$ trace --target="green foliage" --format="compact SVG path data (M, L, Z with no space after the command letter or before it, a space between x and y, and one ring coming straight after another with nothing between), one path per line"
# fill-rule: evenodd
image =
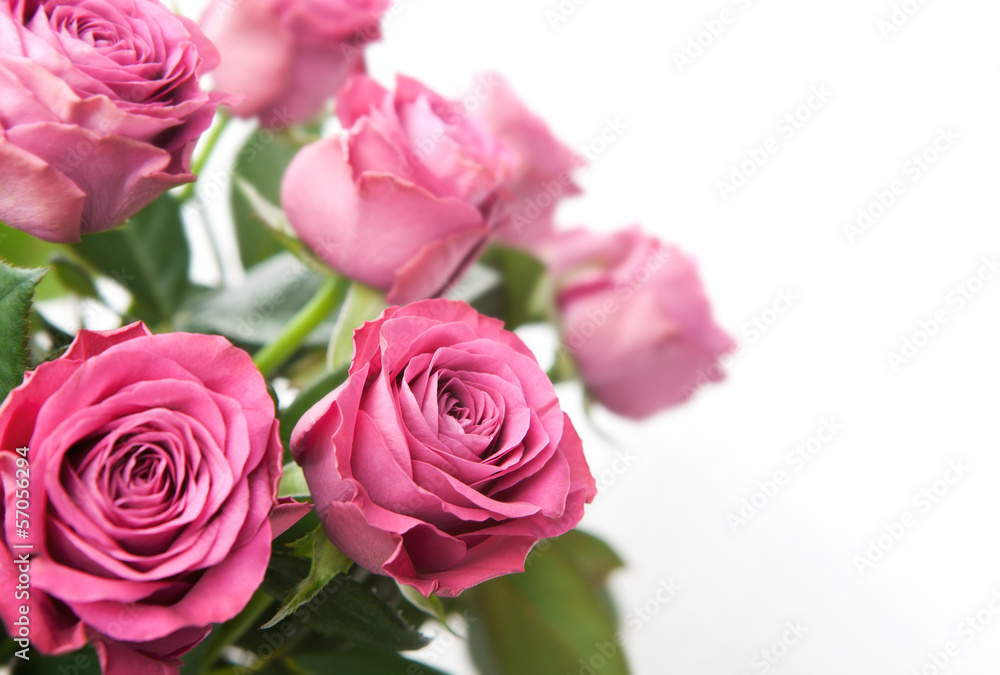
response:
M47 266L51 255L61 246L40 240L26 233L0 223L0 257L15 266L26 268L38 268ZM35 301L47 300L62 295L63 291L57 279L52 275L48 275L36 288Z
M344 574L335 577L310 601L298 608L286 621L294 620L323 635L378 649L390 649L400 651L419 649L430 642L404 619L399 612L374 594L371 589ZM275 552L273 556L262 588L274 597L282 599L309 573L310 563L303 558Z
M163 195L123 226L101 233L83 236L81 243L70 246L74 253L95 271L114 280L124 287L133 297L132 314L151 324L169 321L175 311L193 289L189 277L190 251L182 223L179 203L169 195Z
M244 267L248 269L284 250L281 241L267 221L269 213L261 213L261 200L252 198L254 194L271 204L280 204L280 184L285 171L294 156L304 144L301 139L296 139L287 133L276 134L267 130L260 130L251 136L238 154L230 197L241 258ZM247 184L253 188L253 194L246 191Z
M295 612L298 608L314 599L335 576L346 573L354 563L331 543L322 528L319 528L291 546L297 554L312 559L309 574L292 589L273 618L261 627L264 629L271 628Z
M262 345L274 341L293 318L312 299L327 277L315 272L287 251L271 258L249 270L245 279L238 287L218 289L200 294L190 299L176 316L175 325L187 331L219 334L241 344ZM331 316L307 336L304 345L312 347L326 347L334 328L334 320Z
M364 323L378 317L386 307L383 294L362 284L356 282L351 284L339 313L334 331L329 345L327 365L329 370L334 372L350 366L353 353L353 332Z
M100 295L90 272L86 268L58 253L54 253L50 258L49 263L62 286L81 298L90 298L100 300Z
M0 261L0 401L4 400L12 389L20 385L28 365L28 353L26 348L31 307L35 289L45 274L45 270L15 268Z
M291 435L295 425L307 411L346 380L347 376L347 369L342 369L334 372L326 372L313 382L297 396L294 402L280 415L280 431L285 448L289 446Z
M297 464L293 462L289 462L283 468L283 472L279 487L278 498L290 497L295 498L308 498L310 495L307 483L301 467Z
M606 544L591 536L574 531L556 539L541 542L528 558L525 573L498 578L471 589L461 596L459 605L468 611L470 649L474 662L484 675L547 675L579 672L584 664L601 663L600 675L628 675L629 670L624 652L616 639L617 620L606 584L608 575L623 563Z
M546 266L539 260L526 252L494 245L483 257L480 262L497 272L502 293L501 313L492 315L505 321L507 329L512 330L522 325L546 320L550 291L547 285Z

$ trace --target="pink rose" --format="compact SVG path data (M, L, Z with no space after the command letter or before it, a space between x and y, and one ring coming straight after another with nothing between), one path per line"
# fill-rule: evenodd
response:
M502 204L496 226L496 237L505 244L530 250L554 233L553 216L560 199L582 193L573 176L574 169L586 165L586 160L555 137L546 122L530 111L517 97L506 81L498 75L491 74L483 78L488 84L480 84L474 95L483 101L475 117L511 148L514 154L513 176L503 190Z
M638 419L687 400L698 386L723 378L717 359L734 349L734 342L714 321L694 263L673 246L668 246L634 228L610 235L595 234L582 229L564 233L551 241L544 255L558 284L557 302L562 318L563 343L578 365L583 382L599 402L616 413Z
M489 237L496 193L509 174L512 158L506 147L467 114L460 104L446 100L413 79L398 77L397 90L392 93L366 76L356 76L337 97L337 111L346 132L304 147L294 158L283 179L282 200L292 226L305 243L339 273L387 292L389 302L404 303L437 295L472 262Z
M219 58L214 48L191 21L173 14L156 0L4 0L0 6L0 221L52 242L79 242L80 235L108 229L127 220L166 190L196 179L190 172L190 157L198 137L211 124L219 98L201 91L198 80L199 70L210 70Z
M540 539L560 535L575 527L596 491L578 436L560 407L552 385L527 347L498 320L485 317L463 303L437 299L386 310L382 317L355 331L354 356L348 380L309 411L292 432L292 452L303 469L320 517L332 541L361 566L374 573L390 576L424 593L451 597L487 579L523 570L527 553Z
M16 637L20 602L14 603L20 554L30 553L30 639L42 653L65 653L83 646L88 639L95 646L105 674L177 673L178 657L206 637L212 623L226 621L240 612L260 584L270 557L272 530L269 520L280 478L282 452L274 408L263 379L247 354L222 338L181 333L153 335L140 323L111 332L81 332L64 356L36 368L0 407L0 456L5 514L0 562L0 612L9 634ZM27 448L27 467L19 470L18 448ZM16 546L31 543L28 552Z
M388 7L390 0L213 0L201 21L202 27L219 48L223 58L214 78L219 87L228 92L246 97L232 109L240 117L259 116L266 127L278 128L313 117L342 86L351 74L366 71L363 50L367 43L380 38L379 19Z

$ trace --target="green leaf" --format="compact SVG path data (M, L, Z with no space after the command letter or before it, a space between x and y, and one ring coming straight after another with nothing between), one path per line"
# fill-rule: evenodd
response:
M431 617L435 619L449 630L451 630L447 623L447 612L440 598L433 595L425 597L418 591L412 587L405 584L399 583L398 588L400 593L409 603Z
M265 221L272 213L260 211L261 202L275 204L280 203L280 187L282 178L289 163L304 143L293 138L288 134L276 134L268 130L260 130L252 135L238 154L230 198L231 202L240 254L244 267L248 269L283 250L282 243ZM247 195L246 186L250 186L259 198L252 201Z
M546 541L551 542L550 546L561 547L569 552L576 567L587 576L593 587L604 587L611 573L626 566L619 555L603 540L578 530L573 530L558 538ZM527 561L528 568L534 566L535 561L543 557L549 549L544 542L540 542Z
M142 318L155 322L168 320L192 289L189 277L190 252L184 230L178 202L169 195L163 195L121 227L96 234L84 235L81 243L70 246L74 253L96 271L113 279L125 288L134 297L134 312Z
M23 232L0 223L0 256L12 265L24 268L31 268L44 267L48 265L50 255L59 249L60 245L43 241ZM63 294L63 290L60 285L58 279L53 275L48 275L36 288L35 296L36 302L57 297Z
M622 563L612 550L595 538L578 532L572 532L559 538L541 542L528 558L526 572L494 579L468 591L459 598L468 612L470 650L474 661L484 675L549 675L553 673L574 673L599 661L601 675L629 675L627 660L616 637L617 621L606 586L607 576Z
M497 317L504 320L508 330L512 330L522 325L545 320L547 313L547 304L552 291L547 286L546 266L539 260L526 252L494 245L481 259L481 263L497 271L501 275L504 300L502 314Z
M266 199L253 184L242 178L236 177L234 183L248 203L254 214L273 233L279 237L294 237L293 231L286 215L282 208Z
M352 561L332 544L322 528L318 528L303 541L297 542L295 546L297 552L302 551L303 544L308 544L311 549L311 567L308 576L300 581L290 592L273 618L261 627L264 629L271 628L290 615L303 605L311 601L338 574L346 573L353 565Z
M342 369L337 371L325 373L299 394L293 402L280 416L280 433L285 447L289 447L292 432L296 424L307 411L346 380L347 376L347 369Z
M245 345L263 345L274 341L302 307L309 303L327 277L313 271L304 263L288 252L283 252L259 264L250 270L240 286L207 292L191 298L176 315L175 326L186 331L220 334ZM305 346L326 348L334 328L333 318L323 321L306 339Z
M497 271L479 263L475 263L456 282L446 289L445 298L461 301L471 305L483 313L497 317L502 313L506 302L503 286L503 279Z
M547 373L553 384L557 384L575 380L579 378L579 373L575 362L567 349L560 344L555 351L555 357L553 365Z
M30 312L35 289L45 274L45 269L22 269L10 266L0 261L0 401L6 398L10 391L21 384L28 365L27 343Z
M81 265L57 253L51 257L50 264L56 276L63 286L82 298L89 298L100 299L100 295L90 272Z
M386 307L384 296L381 292L354 281L349 288L343 304L339 313L328 351L327 370L334 371L349 367L353 353L353 332L364 323L378 317Z
M21 231L0 223L0 253L7 262L24 267L35 267L45 265L50 254L59 249L59 245L43 241Z
M283 473L279 486L278 497L281 498L290 497L297 498L310 496L310 492L301 467L293 461L284 466Z
M326 636L348 640L357 644L382 649L401 651L420 649L430 642L401 617L400 613L375 596L371 589L342 574L337 576L311 601L299 607L288 620L293 618L308 627ZM308 562L299 557L274 552L262 588L274 597L283 598L307 572Z

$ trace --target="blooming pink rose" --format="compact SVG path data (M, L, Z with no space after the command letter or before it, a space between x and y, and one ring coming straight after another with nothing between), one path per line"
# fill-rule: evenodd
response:
M393 93L366 76L353 77L337 97L337 111L346 132L304 147L294 158L282 182L282 201L294 230L324 261L341 274L388 292L389 302L404 303L437 295L469 265L489 237L496 191L509 174L512 158L506 147L467 114L460 104L446 100L414 80L401 76Z
M274 408L264 382L248 355L220 337L178 333L153 335L140 323L111 332L82 331L63 357L37 367L0 407L0 468L5 512L0 566L0 614L10 635L16 636L20 602L14 602L20 554L30 553L30 640L43 653L64 653L82 647L89 637L107 675L178 672L178 657L207 636L211 623L226 621L240 612L260 584L270 557L272 529L268 519L277 493L282 454ZM27 466L18 471L21 458L16 449L27 448Z
M475 117L512 149L515 158L512 178L504 187L496 230L497 239L508 245L531 249L554 233L553 216L560 199L582 193L573 176L574 169L586 165L586 160L555 137L546 123L527 108L517 97L506 81L498 75L491 74L482 78L472 95L483 102Z
M84 234L108 229L125 221L169 188L196 180L190 172L190 155L199 136L211 123L220 97L202 92L198 80L199 70L212 69L219 54L191 21L172 13L155 0L1 0L0 5L0 221L52 242L76 242Z
M565 533L576 525L597 490L571 422L561 410L552 385L527 347L498 320L485 317L463 303L439 299L386 310L383 316L355 331L354 356L348 380L309 411L292 432L292 453L302 467L320 517L333 543L370 572L390 576L424 593L451 597L487 579L523 570L527 553L538 540Z
M213 76L219 87L228 92L246 97L232 108L241 117L259 116L266 127L277 128L310 118L340 89L351 74L366 71L363 50L367 43L380 38L379 19L389 6L389 0L213 0L201 21L202 27L219 48L223 61Z
M584 384L600 403L617 413L637 420L684 401L701 385L724 376L716 361L735 347L733 340L715 323L694 263L678 250L642 233L637 227L610 235L600 235L581 229L558 235L548 246L544 255L558 284L557 302L562 318L563 343L577 363Z

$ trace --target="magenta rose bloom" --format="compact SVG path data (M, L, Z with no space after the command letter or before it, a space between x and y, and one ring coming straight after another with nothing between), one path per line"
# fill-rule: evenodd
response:
M413 79L398 77L396 92L390 92L366 76L353 77L337 97L337 112L346 132L304 147L294 158L283 179L282 200L290 222L302 240L328 264L341 274L387 292L389 302L401 304L437 295L469 265L486 242L491 230L496 192L509 175L512 157L508 149L483 127L469 118L461 104L442 98Z
M531 250L554 233L553 215L560 200L583 192L572 177L575 169L586 165L586 160L555 137L546 122L533 113L523 104L503 78L494 73L483 77L472 95L483 102L476 112L476 118L512 149L514 160L512 176L503 189L495 229L497 239L508 245Z
M213 76L220 89L245 98L233 106L234 113L242 117L259 116L265 127L278 128L313 117L340 88L351 74L365 71L363 49L370 42L380 38L379 20L389 5L389 0L213 0L200 23L222 54L222 63Z
M552 385L527 347L498 320L482 316L466 304L439 299L391 309L355 332L354 358L347 381L308 412L292 432L292 450L305 475L319 515L332 541L362 567L416 588L420 593L452 597L485 580L524 569L526 555L539 539L557 536L575 527L596 491L578 436L560 407Z
M193 23L172 13L155 0L0 0L0 221L50 242L77 242L81 235L118 226L169 188L196 180L190 171L191 154L198 137L211 124L219 97L200 90L198 72L211 69L219 59L216 50Z
M584 384L597 400L612 411L637 420L687 400L700 383L722 378L717 359L734 348L734 341L715 323L694 262L673 246L668 246L634 228L609 235L596 234L581 229L561 234L550 242L544 255L558 284L557 302L561 315L563 344L576 361Z
M13 602L19 574L16 561L22 553L30 553L30 637L34 647L47 654L62 654L92 642L105 674L177 673L180 656L208 635L212 623L226 621L240 612L260 584L270 557L272 530L269 520L280 478L282 452L274 409L263 379L247 354L219 337L177 333L152 336L143 324L137 324L110 332L82 331L65 355L30 372L0 407L0 455L5 515L0 560L0 614L10 635L17 636L18 602ZM28 538L19 537L20 515L26 482ZM29 473L17 474L18 448L28 448ZM30 551L14 547L31 543Z

